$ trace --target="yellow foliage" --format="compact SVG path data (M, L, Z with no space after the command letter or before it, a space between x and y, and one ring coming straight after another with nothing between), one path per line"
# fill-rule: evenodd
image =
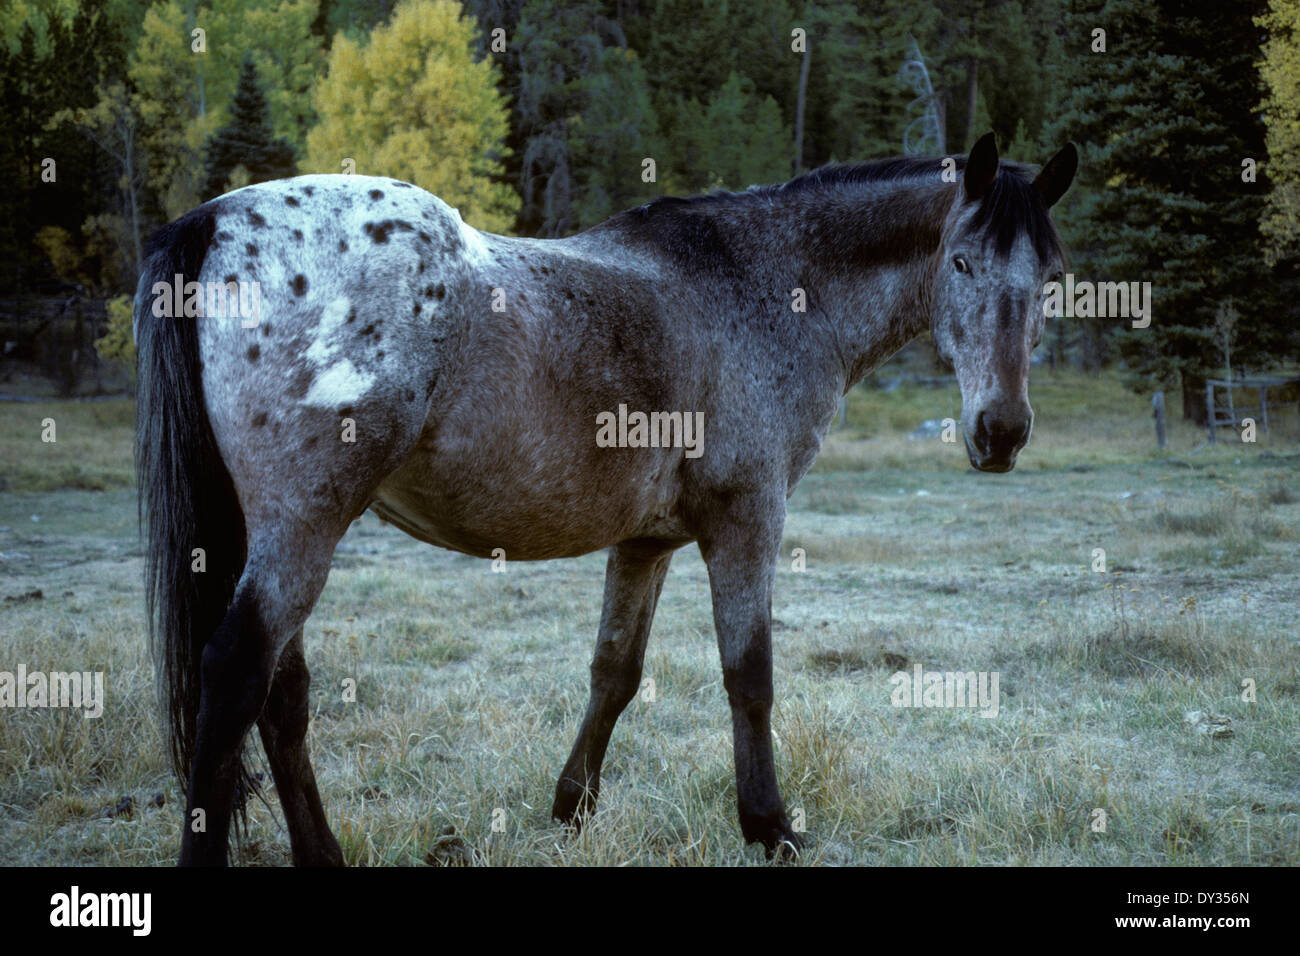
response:
M173 219L200 203L203 172L202 151L205 143L220 122L220 112L211 110L198 114L198 92L206 66L205 55L191 53L190 21L176 0L150 5L145 14L141 34L129 60L128 73L136 91L130 99L140 123L139 144L146 159L148 182L154 194L160 198L166 218Z
M1268 14L1256 20L1257 25L1267 30L1269 37L1264 46L1261 74L1269 89L1264 101L1268 158L1267 173L1271 187L1267 210L1261 222L1261 231L1267 240L1267 253L1271 264L1281 258L1300 254L1300 5L1293 0L1273 0Z
M108 300L106 304L108 319L105 335L94 342L97 353L102 359L119 361L125 364L133 378L135 373L136 349L132 324L132 297L124 295Z
M83 257L81 251L74 242L70 232L60 227L47 225L38 230L34 241L50 261L57 276L63 281L76 283L82 281L81 272Z
M388 176L412 182L457 207L468 224L500 233L512 226L519 202L513 189L493 179L501 175L509 113L496 86L497 68L490 59L475 62L471 50L476 28L473 19L462 17L460 5L449 0L412 0L397 7L390 23L375 29L364 47L340 34L331 49L328 75L315 89L314 102L320 121L308 134L304 171L340 173L344 159L354 159L356 173Z

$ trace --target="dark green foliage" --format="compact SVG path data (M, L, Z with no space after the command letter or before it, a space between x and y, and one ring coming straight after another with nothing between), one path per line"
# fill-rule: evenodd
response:
M1156 0L1070 0L1065 20L1064 98L1053 128L1079 143L1083 156L1079 181L1063 224L1076 254L1075 273L1092 280L1151 281L1154 304L1150 328L1134 329L1123 319L1097 320L1110 328L1138 388L1183 386L1186 414L1201 411L1202 378L1223 366L1223 354L1213 332L1219 308L1229 305L1239 313L1232 364L1258 368L1276 355L1280 337L1258 227L1267 185L1242 182L1241 159L1252 156L1264 165L1264 128L1255 106L1262 98L1258 72L1259 34L1251 20L1265 5L1259 2L1189 4ZM1093 28L1105 24L1107 52L1092 52Z
M522 69L511 118L518 137L518 186L523 202L519 216L519 230L527 235L563 236L593 224L621 209L659 194L656 186L642 181L642 159L652 157L658 130L643 71L617 22L605 17L594 0L577 3L539 0L526 6L513 40Z
M78 9L70 22L51 17L41 38L28 20L14 45L0 43L0 174L7 185L0 198L0 294L23 294L53 278L53 266L34 242L40 228L54 225L77 237L86 218L111 207L116 197L115 177L92 145L67 125L50 123L60 109L92 106L96 100L96 83L121 68L125 55L122 38L115 22L90 4ZM54 159L55 182L42 182L43 160Z
M248 184L294 175L295 156L292 147L284 141L273 139L267 105L259 85L256 70L250 58L246 57L242 65L238 85L227 124L215 133L208 144L205 168L206 176L204 199L210 199L225 192L232 173L241 165L249 175Z

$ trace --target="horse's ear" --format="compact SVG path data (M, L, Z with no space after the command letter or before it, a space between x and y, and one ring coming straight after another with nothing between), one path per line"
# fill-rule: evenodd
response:
M999 157L993 132L989 132L978 140L969 153L964 174L964 185L965 195L968 200L976 200L981 198L994 183L999 169Z
M1070 186L1078 169L1078 151L1073 143L1069 143L1057 152L1042 169L1034 181L1034 185L1039 191L1045 204L1049 208L1059 200Z

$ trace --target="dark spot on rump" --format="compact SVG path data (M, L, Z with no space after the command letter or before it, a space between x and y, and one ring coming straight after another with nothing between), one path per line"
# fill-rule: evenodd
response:
M246 243L246 251L248 255L254 257L258 255L258 249L255 244L250 243Z
M424 291L424 296L427 298L432 298L434 295L434 290L433 286L427 286Z
M388 241L389 233L395 228L404 231L412 231L414 227L410 223L399 220L385 220L377 223L367 223L364 227L365 232L369 235L375 243L384 243Z
M432 237L426 232L421 229L418 233L419 239L427 243L432 243Z
M305 194L309 197L314 194L314 187L310 186L303 187Z
M421 260L418 265L417 273L423 273L425 267L425 263Z
M271 333L272 327L270 323L262 323L262 333L265 337L269 337Z
M384 195L382 191L378 189L371 189L368 194L371 200L377 200L382 199Z
M310 367L300 366L294 373L288 388L289 397L300 398L306 395L314 380L314 372Z
M305 443L305 448L311 448L315 446L317 442L317 436L313 435L308 437Z
M419 316L422 308L420 303L414 303L413 311L413 315Z
M445 284L440 283L435 287L434 294L440 300L444 299L447 291Z
M360 334L368 336L374 332L375 326L373 323L361 329Z
M415 400L415 391L408 389L404 393L404 401L411 402Z
M303 232L299 229L293 229L292 234L294 239L299 242L303 241Z
M346 318L346 322L350 323L354 321L356 317L356 312L355 308L351 308Z
M391 181L392 185L396 187L403 188L413 188L411 184L403 182L397 181Z
M290 206L296 207L300 205L298 200L292 196L285 196L285 203Z
M384 355L385 354L383 350L379 350L376 354L376 358L378 359L382 359Z
M250 361L257 361L260 355L260 347L258 344L254 344L248 348L247 356Z
M252 417L251 424L255 427L261 427L265 425L267 420L267 413L264 411L260 411Z
M237 274L229 274L225 277L224 282L228 284L237 282Z
M218 232L217 231L215 238L221 241L228 241L233 239L233 234L223 230Z
M292 281L291 285L296 296L303 296L307 290L308 284L306 278L301 274L297 274Z
M247 211L247 216L249 224L256 228L261 228L266 226L266 220L260 214L251 209Z
M340 252L347 252L349 247L347 241L340 238L338 246Z

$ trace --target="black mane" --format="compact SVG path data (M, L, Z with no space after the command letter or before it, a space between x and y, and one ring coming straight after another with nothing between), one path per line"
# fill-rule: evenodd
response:
M643 221L658 213L675 213L707 209L721 205L779 199L801 194L833 191L864 184L904 182L942 176L945 158L925 157L897 157L860 163L831 164L802 174L784 183L751 187L739 192L720 190L684 197L670 196L659 197L625 213ZM1042 261L1054 256L1064 257L1064 249L1044 203L1032 180L1033 169L1021 163L1002 161L993 185L982 201L972 221L972 228L994 241L997 254L1005 258L1019 235L1026 235ZM967 156L953 156L957 171L965 170Z

